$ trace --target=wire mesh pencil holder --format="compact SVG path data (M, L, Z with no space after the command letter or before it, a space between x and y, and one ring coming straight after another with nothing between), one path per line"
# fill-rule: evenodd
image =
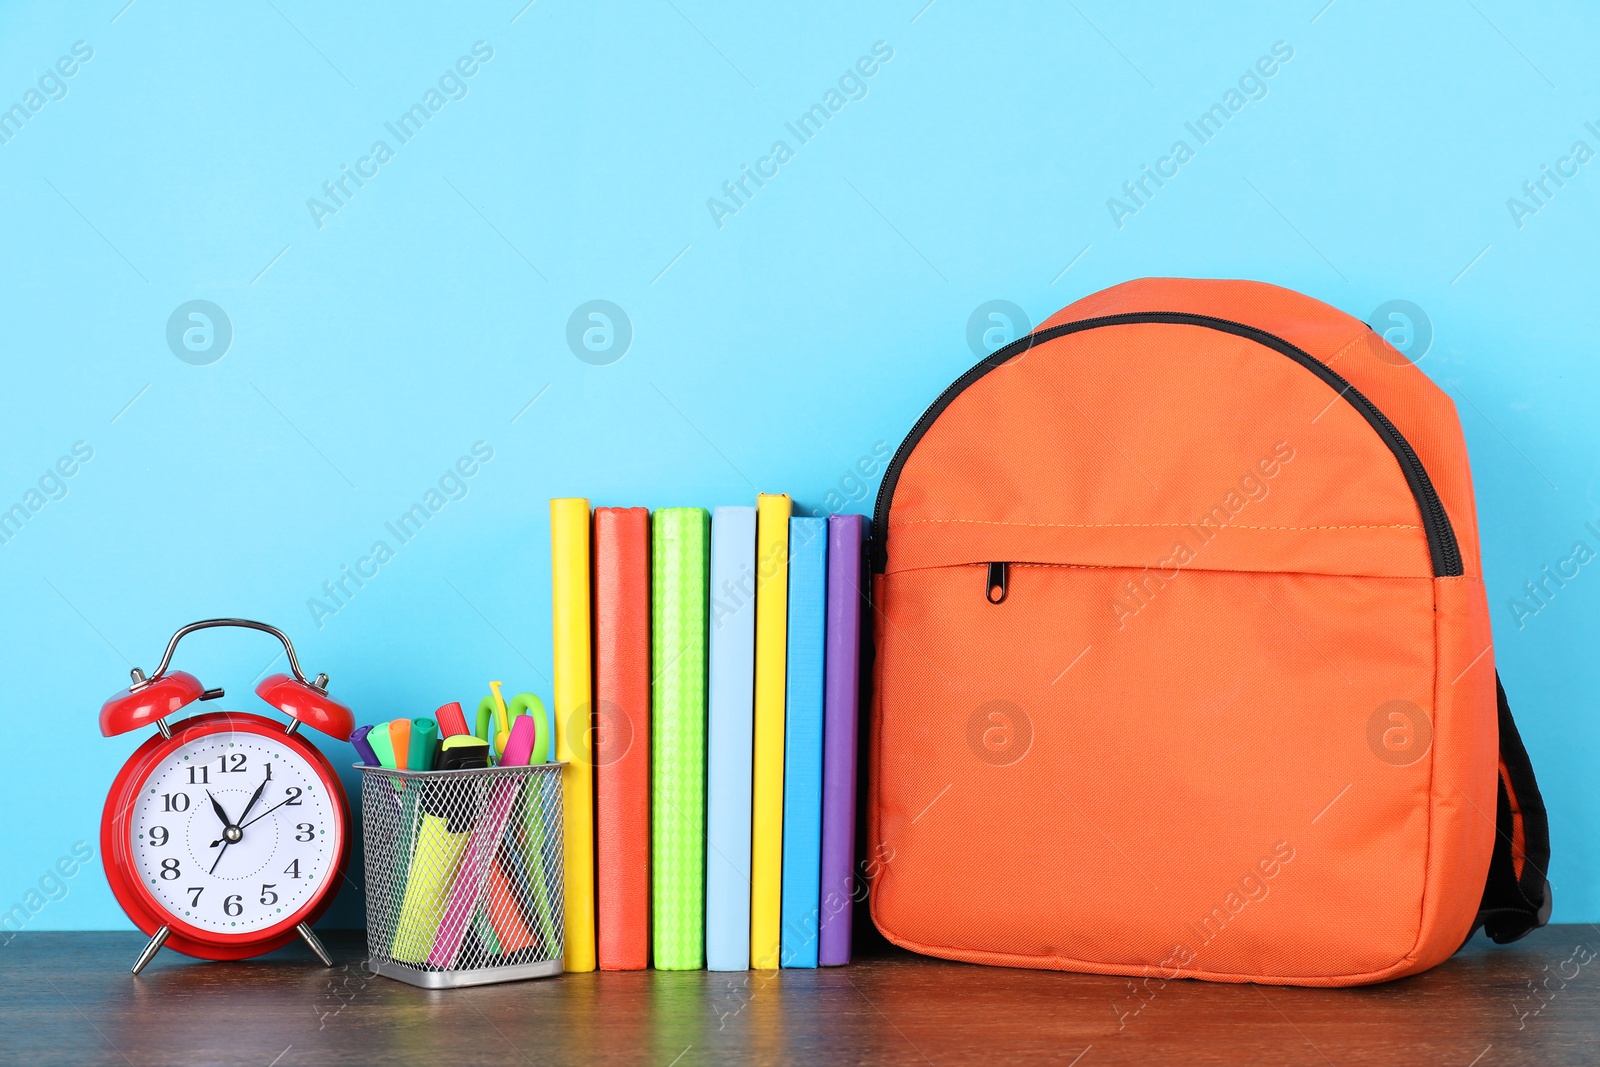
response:
M562 763L445 771L408 771L361 765L369 966L374 973L424 988L449 988L548 976L563 972L563 922Z

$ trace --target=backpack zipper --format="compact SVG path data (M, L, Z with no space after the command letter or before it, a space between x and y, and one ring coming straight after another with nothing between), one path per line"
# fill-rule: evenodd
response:
M1008 582L1009 564L1005 562L990 562L987 566L986 591L986 598L989 603L997 605L1001 603L1006 599L1008 588Z
M938 396L905 437L886 468L875 503L869 561L873 573L883 573L887 559L888 513L903 465L922 438L955 397L992 370L1036 345L1077 332L1108 326L1149 323L1191 325L1240 336L1286 355L1326 382L1367 420L1396 458L1417 502L1435 576L1460 576L1463 572L1460 549L1448 516L1422 462L1408 441L1381 410L1334 370L1285 339L1246 324L1209 316L1175 312L1144 312L1093 317L1039 331L1003 347L965 373Z

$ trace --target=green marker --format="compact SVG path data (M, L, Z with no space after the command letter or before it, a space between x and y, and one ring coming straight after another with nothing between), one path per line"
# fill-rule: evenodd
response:
M391 736L388 727L388 723L380 723L367 734L367 741L377 756L382 767L390 769L396 769L396 759Z
M411 721L411 728L406 770L433 770L438 749L438 726L433 718L416 718Z

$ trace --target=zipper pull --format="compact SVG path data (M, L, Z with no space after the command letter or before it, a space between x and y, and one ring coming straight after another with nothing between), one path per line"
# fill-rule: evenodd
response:
M1006 600L1009 565L1004 562L990 562L987 568L986 599L992 604L999 604Z

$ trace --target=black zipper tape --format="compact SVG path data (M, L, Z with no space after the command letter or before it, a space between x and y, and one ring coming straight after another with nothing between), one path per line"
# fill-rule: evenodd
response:
M994 369L1039 344L1072 334L1102 327L1151 323L1195 326L1232 334L1268 347L1295 361L1329 385L1365 418L1394 455L1418 505L1435 576L1460 576L1464 570L1459 545L1447 514L1421 460L1408 441L1379 408L1334 370L1285 339L1248 325L1209 316L1176 312L1143 312L1089 318L1038 331L1000 349L962 375L934 400L903 440L886 469L876 498L869 561L874 573L883 573L887 560L888 514L903 465L930 427L959 394Z

